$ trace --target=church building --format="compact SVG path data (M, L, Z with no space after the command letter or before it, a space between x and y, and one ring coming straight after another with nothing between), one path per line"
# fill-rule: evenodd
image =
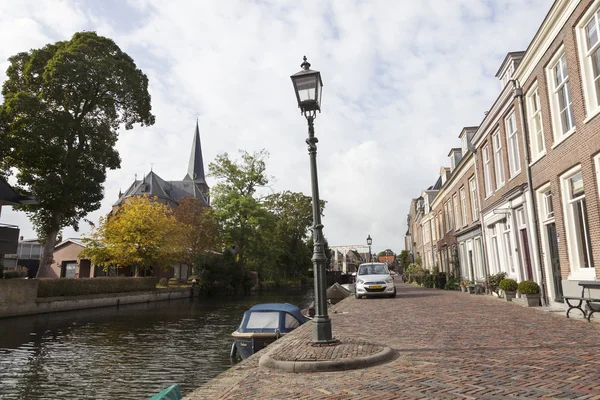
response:
M206 183L201 145L198 122L197 122L194 135L189 163L186 175L181 181L166 181L152 171L140 180L136 179L124 193L119 192L119 198L117 202L113 204L113 211L119 207L129 198L135 196L150 196L158 198L159 202L168 205L174 209L184 197L191 197L201 199L204 205L209 206L210 202L209 187Z

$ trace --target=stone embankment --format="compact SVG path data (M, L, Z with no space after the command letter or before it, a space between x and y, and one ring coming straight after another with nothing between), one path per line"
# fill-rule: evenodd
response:
M15 279L0 280L0 318L63 311L76 310L110 306L158 301L190 297L190 288L185 288L160 289L153 291L101 294L65 297L55 297L43 298L37 297L39 280Z

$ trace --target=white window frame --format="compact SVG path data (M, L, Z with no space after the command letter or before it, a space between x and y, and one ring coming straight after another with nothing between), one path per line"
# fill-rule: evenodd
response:
M501 224L502 228L502 248L504 255L504 260L508 268L507 272L512 276L516 276L517 274L513 257L512 231L510 226L511 222L507 215L507 219L499 222L496 224Z
M493 188L491 180L491 168L489 152L489 143L482 147L482 159L484 170L484 183L486 195L486 198L493 194Z
M600 112L600 85L597 86L595 80L600 81L600 75L594 78L594 71L592 59L593 52L600 51L600 2L596 2L593 6L591 6L581 18L579 23L575 28L577 39L577 45L582 76L582 84L586 114L585 124ZM586 31L586 26L593 21L596 28L596 33L598 37L598 41L589 49L588 38Z
M529 117L528 122L528 126L530 134L530 146L532 157L531 165L536 162L546 154L545 139L543 128L543 124L539 91L537 80L529 91L526 97L527 114Z
M467 226L468 222L467 215L467 209L466 196L465 189L464 185L459 189L460 193L461 208L462 214L462 227Z
M563 207L563 216L566 234L568 252L570 269L569 279L578 280L584 279L593 280L595 277L595 269L593 265L593 259L592 252L590 247L591 241L588 239L587 252L590 261L590 265L586 268L581 265L582 261L580 257L581 252L580 245L577 240L576 228L575 224L573 208L574 203L585 198L585 189L583 196L580 196L575 199L571 199L570 179L576 174L581 172L581 165L577 165L562 175L560 176L561 190L561 198ZM589 220L584 228L584 233L589 236Z
M594 157L594 163L596 176L597 188L598 194L600 198L600 153L595 156Z
M551 117L553 132L553 136L554 142L552 146L553 149L569 137L575 132L575 124L569 75L567 69L567 77L562 81L560 85L556 86L556 76L554 71L555 67L558 63L566 63L566 56L563 44L553 57L546 68L546 73L547 79L551 113ZM563 132L562 125L561 112L559 103L557 90L568 84L570 89L566 92L570 101L570 113L567 114L568 119L572 119L571 123L572 127L566 131ZM569 68L567 64L565 68Z
M469 179L470 199L471 199L472 221L475 221L479 219L478 203L477 192L477 188L475 180L475 176L474 176Z
M458 230L460 227L461 219L460 210L460 206L458 202L458 194L454 193L452 197L454 212L455 230Z
M516 115L513 110L510 115L505 119L505 128L507 140L508 147L509 163L509 168L510 180L516 176L521 172L520 153L518 140L519 140L517 125Z
M453 227L452 220L452 210L451 199L450 199L445 203L446 221L447 225L446 228L446 232L448 232L452 231Z
M504 186L505 183L504 166L502 154L502 139L499 130L492 135L492 147L494 155L495 181L496 179L496 190Z
M424 228L425 234L425 244L431 243L430 242L430 223L428 220L425 224L425 230Z

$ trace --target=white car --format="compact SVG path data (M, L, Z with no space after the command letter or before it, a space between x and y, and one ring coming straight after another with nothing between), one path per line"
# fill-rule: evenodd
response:
M385 263L366 263L360 265L356 274L355 297L359 299L364 296L366 297L377 296L386 296L392 298L396 297L396 290L393 278Z

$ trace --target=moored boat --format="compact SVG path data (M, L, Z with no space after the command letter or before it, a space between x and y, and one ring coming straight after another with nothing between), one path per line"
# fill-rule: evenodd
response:
M244 359L259 351L282 336L290 332L299 326L310 320L302 314L300 308L294 305L287 303L269 303L265 304L259 304L252 307L244 313L240 327L232 333L234 340L231 351L232 358L238 355Z

